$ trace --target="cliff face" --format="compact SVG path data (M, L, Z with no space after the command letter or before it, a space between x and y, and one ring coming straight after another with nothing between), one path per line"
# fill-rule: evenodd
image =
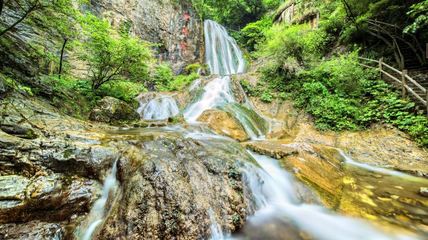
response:
M193 63L201 59L203 52L203 24L190 4L183 0L93 0L85 9L103 16L110 21L113 27L129 27L131 33L154 44L157 49L157 57L162 60L170 62L177 72L189 63ZM21 22L0 38L0 69L12 69L16 72L24 75L22 80L26 81L31 86L35 84L35 76L52 72L57 68L57 64L53 59L59 59L63 41L61 33L54 31L40 21L43 16L43 10L30 13L28 18ZM25 7L19 7L15 1L7 1L0 16L0 30L4 29L11 25L24 15L27 8L28 2L24 0L19 3Z
M164 61L168 61L172 63L174 70L179 71L187 64L195 62L202 58L203 50L203 24L192 7L187 1L167 0L103 0L97 1L93 0L91 4L98 13L109 19L112 25L116 27L126 26L130 27L130 31L136 35L147 41L158 44L158 58Z

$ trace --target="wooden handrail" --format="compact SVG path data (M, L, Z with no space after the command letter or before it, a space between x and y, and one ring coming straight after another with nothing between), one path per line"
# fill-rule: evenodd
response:
M428 117L428 89L424 87L419 83L407 74L407 70L401 71L385 63L383 59L377 60L361 57L357 57L360 58L358 59L378 64L375 66L371 66L363 63L359 63L361 66L369 68L378 70L381 74L386 76L392 80L400 84L402 88L402 93L404 97L409 93L418 100L426 107L427 115ZM421 91L424 96L419 95L407 82L411 83L413 85ZM386 69L392 71L401 77L396 77L392 74L386 71Z

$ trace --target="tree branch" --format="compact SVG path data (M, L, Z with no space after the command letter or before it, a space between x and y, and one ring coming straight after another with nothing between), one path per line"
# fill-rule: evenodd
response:
M0 32L0 37L12 29L26 18L34 11L38 9L38 8L42 6L40 5L39 1L36 1L25 13L23 16L10 26Z

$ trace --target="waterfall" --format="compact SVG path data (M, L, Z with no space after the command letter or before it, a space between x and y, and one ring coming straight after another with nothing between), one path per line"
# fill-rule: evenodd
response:
M235 40L229 36L225 28L214 21L206 20L204 24L206 57L206 62L211 73L219 76L209 82L204 88L204 92L200 99L185 110L184 117L187 122L196 122L197 118L206 110L222 106L235 101L231 88L231 80L230 75L244 72L245 67L245 63L242 52L240 50Z
M95 202L89 214L85 223L87 227L80 230L78 239L85 240L91 240L93 234L99 225L101 225L106 215L106 207L110 194L116 190L118 186L118 182L116 178L117 170L117 159L113 165L110 174L106 178L103 185L102 194L100 198Z
M216 75L225 76L234 74L243 73L245 68L245 62L243 58L243 55L236 42L233 38L229 36L226 29L222 26L215 22L211 20L206 20L204 24L205 41L206 55L206 62L209 67L210 73Z
M175 116L179 114L179 109L175 100L172 96L166 95L160 95L162 96L148 100L148 102L141 98L138 98L140 106L137 111L144 120L164 120Z
M247 220L253 222L256 227L258 223L262 223L267 219L278 219L286 223L290 222L299 230L308 233L313 239L328 240L362 240L360 239L375 240L410 239L406 236L390 236L378 231L364 221L343 216L333 213L321 206L299 202L294 187L296 184L292 175L282 169L278 164L277 160L250 152L261 168L249 166L245 173L246 184L254 198L256 213Z
M204 25L205 37L206 61L211 73L218 76L212 80L203 88L204 92L198 100L186 108L184 112L184 117L188 123L196 123L198 118L205 110L217 108L221 108L232 103L236 103L231 87L231 79L230 75L243 73L245 69L245 62L243 55L236 42L233 38L229 36L225 28L214 21L206 20ZM265 132L260 128L258 124L255 124L254 118L249 111L240 111L243 109L236 107L229 107L224 109L228 109L231 114L240 122L251 139L259 139Z

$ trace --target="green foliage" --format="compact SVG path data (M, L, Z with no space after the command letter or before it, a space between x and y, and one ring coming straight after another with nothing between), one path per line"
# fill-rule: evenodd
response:
M98 92L97 93L98 95L105 96L111 96L122 100L126 102L130 103L134 102L134 99L142 92L148 91L142 83L135 82L123 80L120 81L116 81L107 83L100 87Z
M5 85L6 88L12 89L21 93L25 94L29 96L33 96L34 95L32 89L28 86L23 85L16 81L12 78L7 76L4 76L2 73L0 76L1 77L0 81L2 81Z
M261 95L260 99L264 102L269 103L273 101L273 97L271 93L268 91L264 91Z
M285 93L290 93L290 97L295 100L296 106L304 109L313 116L316 126L322 130L357 130L366 128L374 123L381 122L393 125L407 133L423 146L428 146L428 120L425 116L419 115L415 112L415 104L406 100L401 99L399 94L392 89L390 85L378 79L378 74L362 67L358 64L357 52L346 55L335 57L310 68L300 71L292 77L281 76L276 72L263 72L264 80L279 79L276 83L266 82L271 88L270 96L274 90L281 92L284 98ZM262 93L262 97L269 101L269 94Z
M194 64L190 64L185 67L184 72L187 74L197 73L200 70L204 71L207 70L207 66L206 65L202 65L199 63L192 63Z
M269 29L272 25L272 20L266 17L258 21L250 23L243 28L239 33L238 38L238 42L249 51L253 51L257 49L257 45L261 43L265 40L265 34Z
M159 91L177 91L181 90L199 77L199 74L195 73L195 69L199 69L200 64L195 64L189 65L186 69L191 74L185 75L181 75L175 76L170 66L166 64L161 64L156 67L154 75L152 78L152 87Z
M324 47L327 40L327 34L320 29L318 30L311 30L309 25L296 25L292 26L282 25L275 25L266 34L267 40L260 52L264 55L268 57L275 62L278 67L282 67L292 58L296 60L299 65L304 65L314 59L319 58L324 51Z
M266 13L270 10L274 9L280 4L281 0L192 0L192 4L196 9L201 16L202 19L211 19L216 21L232 29L236 30L240 29L249 23L259 20Z
M168 89L169 83L173 81L174 79L174 74L172 68L167 64L160 64L156 66L154 74L152 78L151 86L149 87L162 91L167 91Z
M428 0L426 0L419 3L412 5L410 10L407 14L414 19L414 21L411 25L407 26L404 30L405 33L414 33L423 28L428 26Z
M174 78L174 80L169 83L168 88L169 91L178 91L182 90L186 87L190 85L192 82L200 77L199 74L195 73L191 73L190 75L179 75Z
M87 61L90 67L90 76L92 84L92 89L96 90L105 83L126 78L133 80L146 80L148 77L148 64L151 60L151 52L148 44L136 38L124 34L120 35L113 31L107 21L90 14L88 14L80 18L80 20L83 30L88 39L82 46L84 49L80 55L81 59Z

